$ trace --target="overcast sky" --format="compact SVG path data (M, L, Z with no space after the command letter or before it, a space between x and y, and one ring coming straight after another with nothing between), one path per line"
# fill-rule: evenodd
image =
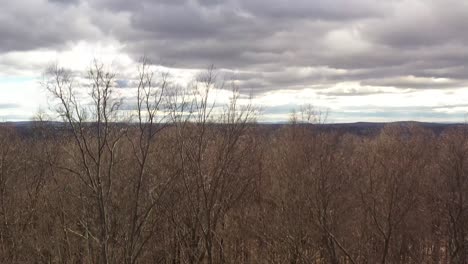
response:
M329 109L329 122L417 120L421 121L464 122L468 106L468 1L454 0L188 0L1 0L0 21L0 120L28 120L40 108L47 109L49 101L38 83L46 66L54 62L73 69L84 70L94 57L111 64L117 70L125 71L134 66L140 57L145 55L154 63L170 70L174 79L187 80L198 71L213 65L227 79L235 83L243 93L253 93L257 104L263 108L263 121L286 121L292 109L302 104L311 104L323 109Z

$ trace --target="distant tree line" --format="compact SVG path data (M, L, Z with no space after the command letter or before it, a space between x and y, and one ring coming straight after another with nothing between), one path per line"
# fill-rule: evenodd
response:
M32 136L22 137L12 128L0 128L0 263L7 263L324 263L468 263L468 129L463 127L448 129L439 135L415 125L388 125L378 135L366 137L317 129L314 124L324 118L310 108L304 108L286 125L273 131L254 123L258 112L252 104L239 103L241 96L235 89L229 103L220 107L211 101L212 91L218 84L213 70L202 75L194 85L186 89L175 89L164 75L155 75L148 63L142 62L135 85L134 103L129 116L122 115L122 102L116 91L116 77L96 61L89 71L84 85L75 81L71 73L59 67L50 68L43 84L56 100L55 109L63 121L60 129L38 117Z

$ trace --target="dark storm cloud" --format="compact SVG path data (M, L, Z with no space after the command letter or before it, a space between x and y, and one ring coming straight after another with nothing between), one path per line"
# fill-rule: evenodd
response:
M269 90L286 89L321 88L343 82L356 82L364 86L378 86L408 89L440 89L465 87L468 82L468 35L464 34L468 28L468 2L455 0L395 0L389 1L365 0L157 0L17 0L4 3L0 15L0 52L40 49L57 49L68 43L82 40L95 41L107 37L117 40L125 46L124 50L136 59L143 55L160 64L177 68L203 69L212 64L225 70L228 76L244 91L264 92ZM370 91L357 90L350 95L366 94Z
M292 2L285 0L262 0L258 1L240 0L240 5L243 9L255 16L265 17L269 19L274 18L282 18L295 19L300 18L316 20L338 20L342 21L355 19L359 19L365 17L373 17L379 15L384 15L384 10L382 9L385 5L381 2L370 0L355 0L351 2L347 0L335 0L331 1L327 0L317 0L313 1L307 0L297 0Z
M74 5L72 4L77 4L81 1L79 0L47 0L52 3L64 4L66 5L71 4Z
M77 6L78 1L62 0L49 1L45 0L15 0L15 1L3 1L0 14L0 52L23 51L39 49L57 49L69 42L88 39L95 40L99 34L100 30L94 25L91 22L87 16L83 7Z
M331 30L340 27L341 23L347 23L354 20L382 16L384 9L382 4L369 4L369 1L359 0L352 4L357 8L346 8L347 1L297 1L293 3L289 1L165 1L139 1L135 3L101 0L95 3L97 7L129 14L130 27L118 29L115 33L124 43L129 43L128 50L136 55L144 53L158 60L173 64L180 67L196 68L213 63L225 67L244 67L273 64L284 61L285 65L293 63L308 64L316 59L312 56L298 60L298 58L304 50L318 48L313 42L319 40Z
M468 4L466 1L450 0L444 1L438 0L431 0L427 1L407 1L397 7L391 19L382 21L378 23L366 25L364 31L368 37L380 43L396 47L412 49L417 49L424 46L438 46L450 43L468 43L468 37L460 32L465 32L468 28Z

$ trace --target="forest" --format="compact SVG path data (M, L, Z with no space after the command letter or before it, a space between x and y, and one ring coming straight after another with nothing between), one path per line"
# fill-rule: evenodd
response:
M303 108L292 116L290 122L275 129L255 122L261 111L252 103L245 103L243 95L234 89L230 101L221 107L211 102L210 95L218 84L212 70L201 76L194 85L183 89L176 88L164 75L155 74L146 63L142 64L134 81L134 104L126 107L116 91L116 76L99 63L94 63L82 81L75 80L72 73L58 66L49 68L42 84L51 95L55 112L62 120L53 122L39 114L28 133L21 133L15 128L4 126L0 127L0 263L191 263L332 263L468 263L468 128L463 126L446 129L440 133L412 124L387 125L376 134L366 136L319 129L324 116L310 108Z

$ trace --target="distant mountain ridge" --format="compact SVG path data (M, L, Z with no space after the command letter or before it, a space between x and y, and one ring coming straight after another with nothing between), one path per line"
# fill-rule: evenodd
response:
M432 130L436 134L441 134L445 129L465 126L468 124L458 123L442 123L430 122L408 121L398 121L396 122L364 122L342 123L309 124L302 123L294 124L301 126L313 126L321 130L328 131L332 131L340 133L347 133L366 136L367 135L374 135L379 133L381 129L388 125L403 125L401 126L415 125ZM39 125L39 122L35 121L23 121L21 122L4 122L0 123L0 127L7 127L16 129L20 134L27 135L31 133L33 129ZM268 130L275 130L292 125L288 123L256 123L255 125ZM48 126L58 128L67 126L67 123L61 122L50 121L45 123ZM118 123L121 125L125 125L125 123Z

